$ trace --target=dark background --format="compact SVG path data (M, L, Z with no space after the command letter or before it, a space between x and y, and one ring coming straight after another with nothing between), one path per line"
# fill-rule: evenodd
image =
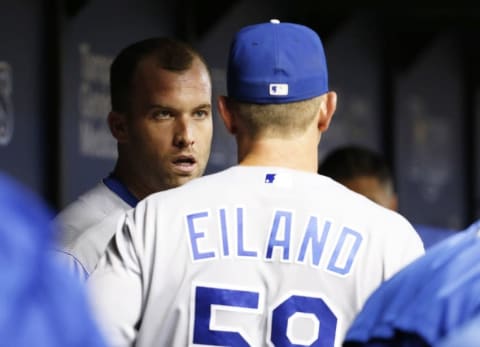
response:
M464 6L436 7L391 3L382 5L374 2L358 4L342 2L250 0L223 2L208 0L198 1L134 0L0 0L0 170L9 173L43 196L54 209L60 209L109 173L115 160L115 145L106 125L106 116L109 110L108 87L108 70L110 62L120 49L136 40L158 35L173 35L190 43L202 52L211 66L214 85L214 97L225 92L225 70L228 45L233 34L244 25L267 21L272 18L305 24L317 31L324 42L330 71L330 87L339 94L339 104L331 126L319 147L320 158L337 146L354 143L367 146L384 154L394 170L400 202L400 212L413 223L460 230L480 217L480 124L479 61L480 10ZM214 172L237 162L234 141L225 132L221 123L216 118L213 149L207 171Z

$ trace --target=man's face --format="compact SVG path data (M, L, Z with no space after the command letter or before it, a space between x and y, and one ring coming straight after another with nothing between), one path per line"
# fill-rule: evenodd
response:
M130 113L127 118L128 141L127 146L132 163L135 167L135 172L142 180L142 185L152 192L179 186L194 178L201 176L205 169L210 153L212 134L211 82L206 66L196 57L190 69L181 73L169 71L159 68L152 57L147 57L141 61L137 67L133 80L130 104Z
M358 177L341 181L342 184L346 186L350 189L356 192L365 196L371 200L383 206L392 210L397 210L397 199L396 195L389 186L379 181L378 177L370 176L360 176Z

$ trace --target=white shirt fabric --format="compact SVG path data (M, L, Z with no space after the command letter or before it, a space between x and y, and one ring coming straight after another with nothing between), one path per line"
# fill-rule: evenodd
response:
M380 206L324 176L282 168L236 166L222 172L196 179L180 187L151 195L123 216L106 252L88 281L98 318L112 346L264 346L310 345L316 342L323 346L339 347L350 324L370 293L383 281L425 252L422 241L409 222L398 214Z
M57 250L58 259L64 264L81 280L85 280L94 269L105 250L111 238L114 234L117 226L116 224L123 213L132 207L120 195L113 191L102 181L93 188L79 197L58 214L54 221L58 226L60 230L60 240L61 248Z

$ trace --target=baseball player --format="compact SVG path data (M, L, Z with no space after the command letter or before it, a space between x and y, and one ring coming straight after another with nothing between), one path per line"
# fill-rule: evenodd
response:
M326 177L317 174L317 149L322 133L326 131L336 106L336 94L328 89L327 68L321 40L313 30L303 25L273 21L241 28L231 44L227 74L228 96L221 96L218 101L219 110L226 127L236 138L239 164L223 171L194 180L183 186L149 196L125 215L102 260L88 281L99 320L112 346L312 346L339 347L346 330L370 293L384 280L424 252L422 242L410 224L395 212L388 210Z
M110 129L118 144L118 159L113 172L95 187L81 196L58 215L56 220L62 228L62 258L80 278L86 278L96 266L116 228L116 222L122 213L136 205L138 201L151 193L178 186L203 174L209 157L212 135L211 98L211 81L208 69L202 57L192 48L176 40L161 37L142 40L127 47L112 61L110 78L112 109L107 119Z
M478 315L480 304L480 222L477 222L464 231L448 238L431 247L424 256L416 260L379 287L371 296L349 329L344 346L437 346L442 341L453 340L459 330L458 340L471 335L471 328L466 328ZM460 330L465 328L466 336L461 338Z
M53 244L53 231L50 227L51 213L40 198L11 178L0 173L0 214L1 218L0 231L0 346L11 347L106 347L105 342L91 316L84 291L76 279L58 265L49 251Z

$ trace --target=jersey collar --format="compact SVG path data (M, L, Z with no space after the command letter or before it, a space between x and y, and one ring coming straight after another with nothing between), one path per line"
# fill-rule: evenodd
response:
M103 179L103 183L113 192L116 194L129 205L132 207L135 207L139 201L127 188L124 184L120 181L111 173L109 176Z

